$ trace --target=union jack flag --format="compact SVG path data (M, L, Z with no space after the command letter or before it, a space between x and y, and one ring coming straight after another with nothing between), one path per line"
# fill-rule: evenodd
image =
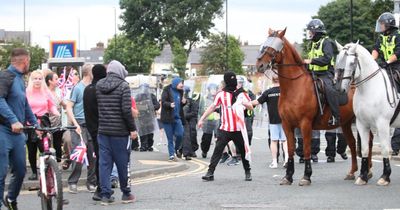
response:
M68 77L66 77L67 73L66 72L66 67L64 67L63 72L58 80L58 87L61 91L61 95L63 99L67 96L68 91L71 91L73 87L74 83L73 85L74 70L72 69L71 69L68 75Z
M83 140L81 135L80 134L81 140L81 141L79 145L74 148L70 156L70 159L80 163L85 164L88 166L89 164L87 156L87 148Z

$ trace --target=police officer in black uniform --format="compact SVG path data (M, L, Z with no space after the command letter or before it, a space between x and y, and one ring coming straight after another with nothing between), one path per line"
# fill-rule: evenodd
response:
M388 12L384 12L386 13L381 14L376 23L376 32L379 32L380 34L372 51L372 55L375 60L377 60L381 67L387 70L391 69L392 70L400 70L400 63L398 59L400 58L400 35L396 23L394 15Z
M308 54L308 59L304 59L304 63L308 65L308 69L313 72L314 75L319 78L322 79L325 85L325 89L326 99L331 109L332 115L328 123L330 126L339 125L340 120L339 109L338 93L335 89L333 85L334 70L333 66L334 50L334 44L332 40L330 40L326 33L325 27L322 21L318 19L313 19L308 23L307 28L307 38L312 41L310 50Z

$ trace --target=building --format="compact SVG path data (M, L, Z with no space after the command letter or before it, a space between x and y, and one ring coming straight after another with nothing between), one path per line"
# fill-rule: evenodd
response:
M96 45L96 47L92 48L89 50L78 50L78 57L84 58L85 59L85 63L94 64L103 64L104 62L104 60L103 59L105 50L103 42L98 42Z
M29 43L30 45L31 36L31 32L29 31L7 31L4 29L0 29L0 43L5 43L15 41L20 41L28 45Z
M167 44L162 51L160 55L155 58L151 68L151 73L158 74L169 71L173 68L173 55L171 51L171 47ZM249 45L245 42L241 47L241 49L245 56L242 66L245 71L253 74L256 70L256 65L255 67L256 62L259 52L260 45ZM203 50L203 48L194 48L189 55L188 60L186 67L188 73L189 71L191 76L193 73L198 72L203 66L201 62L201 53ZM295 48L301 53L301 44L294 43Z

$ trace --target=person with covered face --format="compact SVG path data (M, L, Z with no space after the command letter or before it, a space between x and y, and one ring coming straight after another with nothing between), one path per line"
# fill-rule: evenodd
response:
M235 143L237 151L241 154L243 166L245 171L245 181L252 181L250 163L246 157L246 153L249 149L244 139L245 137L241 131L244 123L244 118L242 124L240 122L240 118L239 114L236 110L237 106L235 108L235 102L238 101L242 107L241 114L243 114L245 108L253 111L253 106L250 102L251 100L245 91L237 91L237 81L235 73L231 72L226 72L224 75L225 86L222 91L218 92L214 100L213 104L209 106L198 122L198 127L201 128L206 117L215 111L218 106L221 106L221 124L219 128L219 132L214 150L207 173L201 178L206 181L214 181L214 171L220 160L224 149L231 140Z

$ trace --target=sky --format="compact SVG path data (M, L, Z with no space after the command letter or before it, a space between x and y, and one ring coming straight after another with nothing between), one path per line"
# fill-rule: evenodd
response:
M27 31L31 31L31 40L33 44L37 44L48 50L50 40L77 40L78 49L88 49L95 47L96 43L100 41L107 44L108 39L112 38L114 34L114 25L115 11L117 16L117 25L122 25L122 21L118 18L122 11L119 8L119 0L25 0L26 4L25 11L26 16L25 27ZM257 45L263 43L266 37L268 28L277 29L287 28L286 36L290 42L301 42L303 37L303 30L305 26L317 12L319 7L333 0L228 0L228 33L235 36L248 43ZM8 31L23 31L23 0L0 0L0 29L4 29ZM213 32L225 32L225 14L223 17L214 19L215 27L210 30ZM80 30L80 41L79 43L78 36ZM117 29L117 33L121 32Z

